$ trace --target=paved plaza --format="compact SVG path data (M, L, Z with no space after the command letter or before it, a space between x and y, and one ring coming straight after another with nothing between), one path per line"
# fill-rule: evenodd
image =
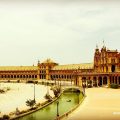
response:
M19 83L0 83L0 87L10 87L11 90L3 94L0 94L0 115L5 114L9 114L11 112L15 111L17 107L20 110L28 109L30 107L26 106L26 100L29 99L34 99L34 86L33 84ZM48 90L49 89L49 92L52 97L54 96L53 93L54 92L50 90L50 87L49 87L42 85L35 85L35 94L36 102L39 103L39 102L41 103L47 100L44 97Z
M87 96L81 105L72 113L66 118L63 119L68 120L120 120L120 89L101 88L86 88L86 94Z

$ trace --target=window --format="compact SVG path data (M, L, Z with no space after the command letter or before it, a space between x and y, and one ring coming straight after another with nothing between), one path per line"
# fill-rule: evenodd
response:
M115 59L111 59L111 62L114 63L115 63Z

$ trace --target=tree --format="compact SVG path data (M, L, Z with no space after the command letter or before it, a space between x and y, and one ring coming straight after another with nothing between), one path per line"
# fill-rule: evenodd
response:
M32 108L33 110L33 107L35 104L36 103L35 100L32 100L30 99L26 101L26 105Z
M3 115L3 118L1 119L5 120L9 120L10 119L9 115Z
M45 98L46 99L49 101L52 101L52 97L48 94L47 94L44 96Z
M58 97L59 93L60 95L61 89L59 86L56 86L52 88L52 89L54 93L55 97Z

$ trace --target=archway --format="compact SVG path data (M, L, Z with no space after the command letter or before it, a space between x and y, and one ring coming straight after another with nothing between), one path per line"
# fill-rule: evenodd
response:
M106 75L103 79L103 85L107 85L107 78Z
M85 87L86 87L86 77L82 77L82 86Z
M33 80L34 79L34 75L32 75Z
M8 78L10 78L10 75L8 75Z
M120 75L119 77L119 85L120 83Z
M115 76L115 81L114 79L116 85L117 83L117 76Z
M92 80L89 79L87 82L87 87L90 88L92 87Z
M11 78L13 78L13 75L11 75Z
M25 75L23 75L23 78L25 78Z
M115 65L112 65L111 67L111 71L114 72L115 72Z
M19 75L17 75L17 78L19 78Z
M102 77L99 77L98 80L99 80L98 85L101 86L102 86Z
M16 75L14 75L14 78L16 78Z
M95 77L93 77L93 86L96 87L97 87L97 78Z

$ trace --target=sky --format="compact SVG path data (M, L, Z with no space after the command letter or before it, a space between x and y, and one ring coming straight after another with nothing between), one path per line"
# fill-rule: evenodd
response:
M102 0L98 2L97 0L43 0L8 0L10 1L4 0L0 0L0 66L11 66L32 65L36 65L38 60L41 62L48 58L50 58L54 61L60 64L67 64L86 63L93 62L94 52L97 44L100 49L103 45L104 40L107 48L112 50L116 49L120 50L120 2L116 0Z

